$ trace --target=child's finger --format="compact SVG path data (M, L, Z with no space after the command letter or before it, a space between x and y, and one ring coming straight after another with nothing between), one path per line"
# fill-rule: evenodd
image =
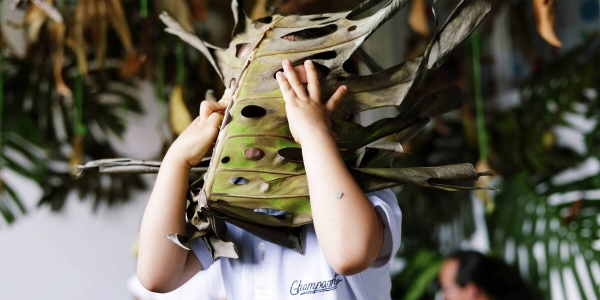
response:
M292 88L282 72L278 72L276 75L276 78L278 82L280 89L282 92L284 100L287 102L291 99L295 99L296 95L293 88Z
M320 101L321 98L320 95L321 92L319 79L318 74L314 65L312 61L308 60L304 63L305 66L308 85L307 87L309 95L312 100Z
M230 100L232 95L232 89L228 88L226 89L225 89L222 99L220 101L226 100Z
M224 111L227 107L227 103L225 102L217 102L209 100L206 100L201 102L199 117L202 122L206 121L209 116L215 112L220 112Z
M212 113L204 122L204 126L206 126L208 128L214 128L219 129L221 123L223 118L223 114L217 113Z
M214 90L210 89L207 89L205 93L205 100L211 100L216 101L216 99L214 95Z
M307 97L306 91L298 76L292 66L291 61L286 59L282 63L286 78L288 82L295 92L296 96L301 99L306 99Z
M329 115L333 114L341 102L343 98L347 93L348 88L344 85L341 85L336 91L330 98L327 102L325 106L326 109Z

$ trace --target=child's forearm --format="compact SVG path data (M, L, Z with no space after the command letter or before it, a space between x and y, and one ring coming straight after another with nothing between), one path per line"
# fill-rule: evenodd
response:
M176 157L170 157L168 153L161 166L157 179L142 220L140 231L138 266L138 275L141 282L147 289L157 292L164 292L173 290L185 282L201 269L201 265L191 251L186 251L164 237L168 234L177 233L187 235L184 216L186 204L185 195L188 188L189 167L186 162Z
M330 265L339 273L343 275L350 275L363 271L371 265L377 257L381 249L383 241L383 225L369 200L349 172L342 159L335 143L329 133L320 132L313 135L302 143L302 151L308 181L313 220L319 243Z

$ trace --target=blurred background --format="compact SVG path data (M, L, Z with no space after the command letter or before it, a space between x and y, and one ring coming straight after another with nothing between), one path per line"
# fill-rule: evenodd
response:
M0 150L0 299L133 299L126 283L135 272L136 235L155 175L85 173L78 177L73 176L75 165L98 159L125 157L160 161L171 142L195 116L208 88L220 97L224 88L209 63L198 51L165 32L157 14L166 10L188 30L217 46L228 47L233 23L229 1L219 0L9 0L1 1ZM402 248L392 265L393 299L440 299L440 287L437 277L444 258L459 249L473 249L507 261L546 299L600 299L600 132L598 128L600 75L600 0L545 1L529 0L491 0L492 10L475 33L428 79L426 89L458 84L466 95L465 107L437 118L403 148L409 154L396 157L396 166L430 166L467 162L497 175L477 183L500 191L446 192L409 186L395 188L403 214ZM421 55L435 30L432 0L412 0L362 46L384 69ZM245 12L254 20L272 14L313 14L351 10L360 0L244 0ZM364 124L399 113L395 107L360 113L358 120ZM459 1L435 0L436 13L441 23Z

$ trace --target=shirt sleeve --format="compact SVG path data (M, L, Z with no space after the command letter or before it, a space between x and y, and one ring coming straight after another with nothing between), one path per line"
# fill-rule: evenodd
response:
M212 256L208 247L205 242L202 238L198 238L191 241L190 242L190 247L199 260L204 270L208 269L213 263L214 262L212 258Z
M379 267L388 263L396 254L399 249L401 240L401 226L402 216L397 199L390 189L389 189L368 193L367 196L384 224L384 239L381 251L378 257L375 261L372 267Z
M128 280L127 283L127 287L130 293L136 298L148 300L152 300L156 299L156 294L149 291L145 288L143 286L140 282L137 276L138 275L133 274Z

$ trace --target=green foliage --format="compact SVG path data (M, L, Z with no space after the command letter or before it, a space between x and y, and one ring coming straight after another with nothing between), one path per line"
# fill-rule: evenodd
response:
M598 122L600 111L598 92L600 88L600 71L597 67L600 63L600 37L593 36L560 59L548 64L522 86L519 104L506 110L491 109L486 116L486 127L490 133L491 152L489 158L493 169L503 175L499 193L493 193L497 207L487 218L492 253L503 257L518 268L525 279L532 283L547 300L555 293L569 299L578 295L583 299L600 299L598 276L600 269L598 251L591 246L600 238L598 229L599 205L592 191L600 189L600 178L596 175L565 184L559 184L553 180L555 176L592 158L600 158L600 126ZM412 261L420 251L435 251L446 254L459 246L457 237L432 234L432 230L457 215L448 204L448 199L439 195L425 195L432 191L404 188L398 195L403 211L403 242L401 256L408 261L407 266L415 265ZM471 124L468 119L463 119L463 124L443 122L451 134L441 135L440 125L413 140L411 159L427 159L436 163L453 159L476 160L477 152L467 138ZM394 278L395 298L403 299L408 296L408 287L419 284L413 279L421 277L408 267ZM580 133L587 149L575 151L560 141L554 130L559 126L572 130L575 134ZM572 121L574 115L592 120L593 128L584 129ZM444 238L456 241L451 247L442 248ZM421 299L433 299L433 292L422 292ZM423 276L432 272L422 267L418 273ZM407 159L396 163L405 166L414 163ZM465 202L455 202L458 207L467 207ZM444 210L449 212L444 219ZM571 285L575 290L566 290ZM400 278L411 278L408 282Z
M143 188L144 184L138 175L125 175L87 174L79 179L74 178L69 162L74 150L72 142L77 134L75 120L73 99L60 97L53 88L53 74L50 54L39 44L40 48L31 50L30 55L37 59L9 57L5 57L2 70L4 79L4 109L2 133L4 143L0 165L32 180L44 190L39 205L49 205L54 210L59 210L63 206L68 194L72 191L77 191L82 198L93 194L96 208L102 201L111 205L127 200L133 190ZM142 113L142 109L132 92L135 87L131 84L120 79L115 68L108 67L103 69L90 69L89 78L83 82L82 90L83 106L83 119L85 127L95 129L87 133L83 141L83 153L86 160L118 155L109 140L121 137L126 127L125 116ZM4 192L0 198L0 210L5 220L9 223L15 220L15 209L23 214L26 210L24 204L10 186L4 185ZM64 67L63 75L67 84L73 87L79 77L78 69L73 62Z
M436 292L438 284L437 277L440 268L443 262L443 258L437 250L424 247L418 250L409 256L404 257L407 263L402 272L392 277L393 285L391 294L393 299L405 299L415 300L427 298L433 298Z

